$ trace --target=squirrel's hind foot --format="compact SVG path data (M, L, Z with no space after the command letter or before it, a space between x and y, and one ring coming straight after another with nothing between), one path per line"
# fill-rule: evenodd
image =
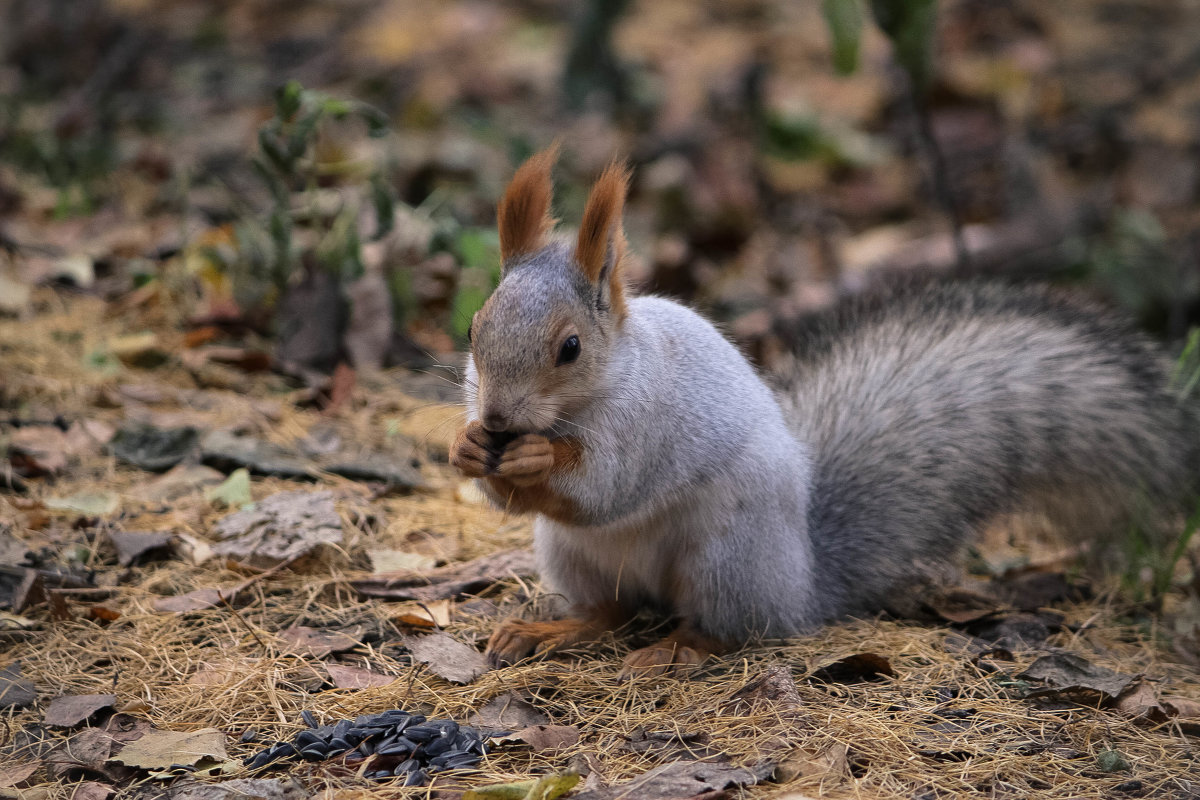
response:
M688 624L683 624L667 637L651 645L632 651L624 660L618 679L623 682L636 677L643 678L671 675L683 677L702 664L710 655L722 652L725 648L721 643L695 631Z

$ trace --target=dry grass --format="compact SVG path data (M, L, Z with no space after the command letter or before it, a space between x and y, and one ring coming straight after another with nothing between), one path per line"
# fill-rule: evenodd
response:
M390 547L422 552L452 563L528 542L529 525L457 498L458 482L445 466L427 457L424 470L433 490L415 496L374 498L369 487L329 476L320 484L335 491L347 534L343 549L254 582L236 613L227 607L176 615L153 610L156 597L245 581L246 570L212 560L196 566L180 558L120 569L103 530L177 530L203 539L222 512L196 492L166 508L137 500L148 476L95 452L54 481L32 481L29 497L0 496L0 521L30 546L61 555L84 544L81 556L111 593L101 602L121 615L107 624L88 618L89 598L73 595L70 619L53 619L44 607L25 612L38 622L32 631L0 633L0 667L17 660L38 688L39 705L0 717L6 747L22 727L38 722L49 698L68 693L116 693L119 706L161 728L184 730L212 726L228 732L230 756L241 757L256 748L235 741L249 727L270 739L290 737L301 728L300 711L310 709L323 721L402 706L463 720L490 699L511 692L528 698L558 724L577 725L583 738L566 752L496 751L465 781L481 783L523 779L534 773L589 764L596 782L625 780L683 752L722 753L740 765L802 754L792 783L754 786L735 796L766 797L791 792L838 797L1076 796L1194 796L1200 788L1197 742L1172 724L1144 727L1109 709L1043 706L1021 699L1011 679L1038 654L1018 651L1012 661L973 657L961 649L961 635L949 629L886 621L859 621L829 628L812 637L742 651L711 662L689 680L616 681L629 640L609 640L569 656L487 673L468 686L452 685L411 661L399 641L395 604L360 599L348 582L370 574L365 549ZM8 380L2 394L23 418L97 418L116 425L131 417L164 423L181 418L205 426L238 425L271 440L290 444L317 425L333 425L347 442L405 441L398 431L412 435L421 453L438 453L453 426L454 412L403 394L404 375L392 375L360 388L351 407L332 419L287 403L287 388L272 376L243 376L240 391L201 389L181 366L101 375L83 365L83 355L139 322L116 322L97 301L40 295L44 312L25 322L0 321L0 372ZM1070 626L1043 645L1074 651L1105 667L1149 675L1165 694L1200 698L1200 674L1171 660L1152 624L1120 626L1116 608L1100 601L1064 609ZM330 691L320 660L290 653L275 634L294 624L358 632L365 644L342 659L395 677L388 687ZM459 604L448 631L461 640L481 645L498 613L546 603L536 585L513 582L489 593L495 604ZM362 781L331 764L296 764L290 770L310 791L339 796L431 796L431 789L406 790ZM730 697L771 665L784 665L797 680L800 707L761 705L747 712L731 707ZM897 676L879 682L828 685L806 679L815 668L841 657L867 651L887 656ZM121 495L121 511L96 526L75 526L75 515L46 513L39 502L49 496L103 489ZM1129 772L1101 773L1095 757L1105 750L1119 750L1132 766ZM44 780L24 793L46 799L70 796L72 784ZM253 497L312 485L256 478ZM665 743L664 750L639 752L629 744L650 732Z

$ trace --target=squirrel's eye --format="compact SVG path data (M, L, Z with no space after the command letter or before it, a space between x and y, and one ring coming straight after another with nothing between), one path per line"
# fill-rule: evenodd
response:
M572 362L578 358L581 348L578 335L572 335L565 340L560 350L556 365L561 365Z

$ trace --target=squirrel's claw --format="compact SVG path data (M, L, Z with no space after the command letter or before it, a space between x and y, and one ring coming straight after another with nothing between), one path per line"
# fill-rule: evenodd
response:
M546 437L536 434L526 434L512 441L501 454L496 473L518 486L531 485L545 480L554 466L554 452L553 445Z
M476 419L458 432L451 447L449 459L451 464L462 472L466 477L480 478L493 473L500 457L490 448L491 441L490 435Z
M514 664L533 654L547 655L595 637L598 631L592 621L574 618L552 621L530 621L515 619L506 620L499 625L490 638L485 652L489 664L494 668Z

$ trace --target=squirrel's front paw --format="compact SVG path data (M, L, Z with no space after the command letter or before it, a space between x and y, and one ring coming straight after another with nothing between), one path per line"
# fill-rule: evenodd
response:
M458 432L451 447L449 459L451 464L461 471L466 477L479 478L494 473L500 458L499 454L492 448L493 442L491 435L485 430L480 422L476 419Z
M543 481L548 478L555 462L553 445L546 437L536 434L523 434L507 445L501 454L496 471L498 475L507 479L517 486L529 486Z
M500 624L489 639L485 655L492 667L499 667L514 664L535 653L540 655L549 654L593 638L598 632L595 624L588 620L570 618L556 621L529 621L509 618Z

